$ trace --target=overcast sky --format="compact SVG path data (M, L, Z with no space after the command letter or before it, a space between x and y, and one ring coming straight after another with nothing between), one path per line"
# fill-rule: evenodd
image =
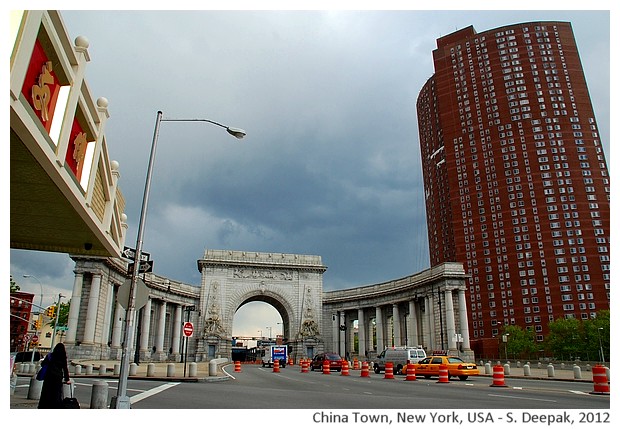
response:
M249 11L62 11L70 40L82 35L90 41L86 79L94 98L107 97L110 116L105 129L110 158L120 162L120 187L125 197L129 227L126 245L134 248L148 159L157 111L162 110L165 118L205 118L247 131L244 140L236 140L219 127L203 123L162 123L144 237L144 250L151 253L156 273L197 286L201 280L196 261L203 256L205 248L320 255L328 268L323 278L326 291L377 283L406 276L429 267L416 106L418 92L433 73L432 54L438 38L472 24L478 33L515 23L539 20L571 21L574 30L608 162L610 135L610 13L601 11ZM39 283L22 275L33 274L43 283L46 302L60 291L70 294L73 282L73 264L67 255L10 250L10 272L23 290L39 294ZM247 327L245 335L252 335L267 323Z

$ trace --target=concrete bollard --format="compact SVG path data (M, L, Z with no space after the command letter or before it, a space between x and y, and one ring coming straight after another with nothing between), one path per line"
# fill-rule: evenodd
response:
M208 368L209 366L209 370L208 372L209 376L216 376L217 374L217 362L214 360L210 360L209 363Z
M581 373L581 369L578 365L574 364L573 367L574 378L577 380L581 379L582 377Z
M175 375L175 364L173 363L168 363L167 366L167 377L174 377Z
M39 400L40 398L43 381L36 380L35 376L31 377L29 384L28 396L28 400L29 399Z
M520 361L517 361L516 366L517 364L517 368L521 368L522 366Z
M75 369L74 374L77 375L81 375L82 373L82 365L78 364L75 367Z
M591 372L592 371L591 366L589 363L586 365L586 370L587 372Z
M87 364L85 367L85 374L88 375L92 375L93 371L93 365L91 364Z
M524 376L529 376L531 375L531 371L529 363L526 363L523 367Z
M14 394L17 383L17 375L16 373L12 373L11 375L10 384L10 395L12 395Z
M120 375L120 364L114 364L113 374L116 375Z
M510 364L508 363L507 362L504 366L504 375L510 375Z
M196 362L192 362L190 363L189 364L189 377L196 377L197 375L197 364Z
M108 397L108 383L102 380L97 380L93 382L92 387L90 405L90 409L107 409Z
M606 375L608 382L612 381L610 379L610 368L607 366L605 366Z
M100 364L99 369L99 375L106 375L107 371L107 368L105 364Z
M484 366L485 370L485 374L488 375L492 374L491 365L488 361Z
M565 369L565 364L563 361L560 365L560 369L563 370Z
M547 369L548 377L555 377L555 371L554 367L550 362L547 366Z
M154 377L155 375L155 364L153 363L148 363L147 366L147 377Z
M134 362L130 364L129 369L129 374L130 376L134 376L138 373L137 372L138 365Z

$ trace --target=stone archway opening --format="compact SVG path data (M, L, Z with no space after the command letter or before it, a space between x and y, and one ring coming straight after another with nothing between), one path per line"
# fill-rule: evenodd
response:
M233 320L232 334L234 338L243 340L244 344L249 347L256 345L257 340L262 339L275 339L278 337L284 337L284 319L282 310L265 300L258 298L246 301L236 310Z

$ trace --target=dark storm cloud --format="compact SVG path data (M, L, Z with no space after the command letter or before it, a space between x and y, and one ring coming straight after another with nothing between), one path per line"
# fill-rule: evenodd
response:
M386 281L420 271L429 265L415 103L420 89L433 72L432 54L437 38L472 24L479 33L511 23L539 20L572 21L604 145L609 155L609 13L604 11L463 11L62 11L71 40L81 34L89 38L91 59L85 75L94 97L108 97L111 117L105 127L110 157L120 162L120 186L125 196L130 227L126 244L133 248L156 112L162 109L165 118L206 118L247 130L247 138L238 141L210 124L162 123L143 248L154 256L156 273L197 285L201 281L196 262L207 248L315 254L329 267L323 280L326 291ZM11 251L13 273L27 265L25 256ZM64 281L70 290L71 274Z

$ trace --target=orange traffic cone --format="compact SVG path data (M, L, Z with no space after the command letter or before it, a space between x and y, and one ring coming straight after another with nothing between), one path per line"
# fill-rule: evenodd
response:
M279 373L280 371L280 365L279 360L275 360L273 363L273 372L275 373Z
M385 373L384 378L387 379L394 379L393 368L393 363L391 362L387 362L385 366Z
M322 373L325 374L330 374L330 364L328 360L324 360L323 363L323 369Z
M301 371L302 373L306 373L309 372L309 361L306 359L302 359L301 362Z
M344 360L342 362L341 376L349 376L349 365L348 361Z
M241 365L240 361L235 361L235 365L234 370L236 372L241 372Z

